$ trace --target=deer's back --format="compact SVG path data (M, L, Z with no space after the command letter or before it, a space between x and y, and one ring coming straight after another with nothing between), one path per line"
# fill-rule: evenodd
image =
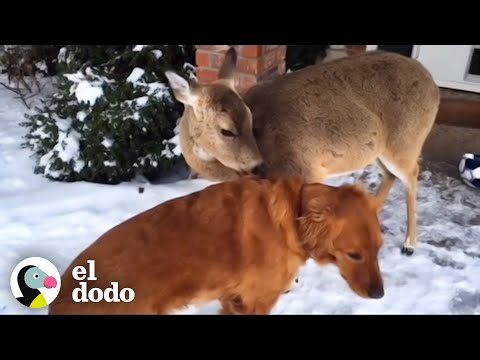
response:
M368 54L338 60L305 68L256 86L245 94L245 101L252 111L254 129L261 151L268 157L273 156L287 158L299 162L304 161L307 167L313 156L330 154L331 160L340 165L338 171L351 167L348 162L353 150L357 157L363 157L367 162L373 159L394 137L397 141L415 141L415 134L428 132L433 124L433 120L426 121L422 118L436 109L439 102L439 91L431 76L423 66L415 60L394 53L373 52ZM269 155L271 149L276 149L276 155Z

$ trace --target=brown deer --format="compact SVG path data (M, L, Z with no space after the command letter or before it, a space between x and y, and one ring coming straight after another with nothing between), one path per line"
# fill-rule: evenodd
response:
M329 178L355 172L375 162L384 170L384 178L376 194L379 203L383 205L397 177L406 186L408 227L402 253L412 255L417 243L416 197L419 168L418 163L424 143L434 124L440 101L440 92L430 73L417 61L399 54L376 51L310 66L255 85L242 94L237 90L235 76L236 54L234 47L227 51L218 81L208 84L191 83L170 70L166 75L177 99L185 105L180 134L183 154L192 171L205 178L217 181L231 180L245 172L259 173L260 156L263 160L262 168L265 176L302 176L308 183L323 182Z

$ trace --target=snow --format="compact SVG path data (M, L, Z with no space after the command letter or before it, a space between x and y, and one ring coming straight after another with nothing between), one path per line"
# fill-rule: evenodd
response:
M44 60L40 62L36 62L35 65L40 71L47 71L48 69L48 68Z
M52 116L56 121L56 125L58 129L58 140L55 146L47 153L40 158L40 165L45 167L45 173L50 175L56 178L63 175L63 171L51 169L53 163L50 159L56 155L63 161L66 162L74 161L76 171L81 171L84 166L84 162L79 159L80 154L79 151L79 144L80 134L70 127L71 120L58 118L54 113Z
M134 101L136 104L136 106L142 108L143 106L144 108L147 103L149 99L149 97L147 96L143 96L135 99Z
M152 50L152 52L156 58L157 59L158 59L163 56L163 54L161 50L159 49L156 49Z
M405 191L402 184L396 183L381 215L385 242L380 253L380 267L384 278L385 296L381 300L362 299L352 292L333 265L321 267L310 261L300 269L299 283L295 285L290 293L282 295L273 310L273 314L480 314L480 191L467 187L459 178L455 167L425 162L420 176L418 213L419 245L413 256L407 257L399 253L406 229ZM26 257L39 256L48 259L63 273L73 258L105 232L120 222L160 203L204 188L213 183L202 179L189 180L176 178L155 185L137 180L114 186L82 182L69 183L52 181L33 173L34 161L29 150L21 147L26 129L16 125L24 119L25 106L11 92L0 88L0 207L0 314L45 314L47 309L27 309L15 299L10 289L10 275L17 264ZM215 301L203 306L193 306L175 313L180 314L216 314L220 304ZM75 134L62 132L64 148L58 148L64 158L72 157L76 148ZM377 185L380 178L376 167L370 167L359 179L369 188ZM328 182L335 184L354 181L355 177L345 176ZM178 137L169 141L178 145ZM143 193L138 192L139 185L145 188ZM59 126L65 125L60 119Z
M172 138L168 140L168 144L169 143L174 145L174 147L171 151L167 149L163 150L170 153L172 152L177 156L181 156L182 153L180 143L180 138L178 134Z
M146 85L147 87L147 95L152 96L153 94L156 98L161 99L170 99L171 97L170 92L169 94L169 89L166 84L159 82L154 82Z
M145 70L137 67L132 70L130 75L128 76L126 81L132 83L134 87L139 87L143 88L146 92L147 96L143 97L140 97L135 100L138 106L142 107L145 106L148 101L148 96L154 96L159 99L171 100L171 95L168 86L164 83L158 81L154 82L148 83L142 78L145 73Z
M84 121L88 114L84 111L80 111L78 112L77 113L76 118L80 121Z
M102 145L107 148L109 148L113 145L114 141L113 139L108 138L104 138L103 142L102 140Z
M77 86L75 92L76 97L79 102L83 102L87 103L92 106L95 104L97 99L103 96L103 89L97 86L93 86L89 81L83 80Z
M45 133L43 126L38 128L30 134L34 135L32 136L36 136L40 137L41 140L49 138L49 134Z
M137 67L132 70L131 74L127 77L126 81L128 82L135 83L139 81L141 77L145 74L145 70L138 67Z
M67 79L73 83L70 89L70 93L73 94L74 93L78 101L78 102L82 102L87 103L91 106L95 105L96 101L104 95L103 87L102 86L106 83L110 83L114 82L114 80L95 74L93 70L89 67L87 67L84 74L80 71L75 73L65 74L64 75Z
M136 45L133 49L134 52L139 52L143 50L144 48L145 47L149 45Z
M57 57L58 61L61 62L65 62L66 60L66 55L67 49L64 47L62 47L59 51L59 53Z
M176 154L175 152L171 151L168 145L168 144L172 142L165 140L163 140L162 144L166 145L164 146L166 147L162 150L161 155L167 158L173 158ZM177 144L172 144L176 147L177 147ZM156 166L155 164L154 166Z

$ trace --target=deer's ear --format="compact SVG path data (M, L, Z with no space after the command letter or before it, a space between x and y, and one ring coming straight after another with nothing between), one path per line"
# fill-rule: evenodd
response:
M219 71L218 78L224 82L233 89L235 90L235 81L237 57L236 51L234 47L231 47L226 53L223 63Z
M175 97L178 101L186 105L194 106L198 100L198 96L195 92L193 86L184 78L176 73L172 71L166 71L165 75L171 87Z

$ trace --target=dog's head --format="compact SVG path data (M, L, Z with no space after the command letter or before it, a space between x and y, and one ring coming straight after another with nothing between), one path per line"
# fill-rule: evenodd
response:
M309 184L304 187L302 194L302 207L299 222L300 237L304 248L314 260L321 264L333 263L337 265L342 276L347 282L351 289L361 296L367 298L382 298L384 294L382 278L378 263L378 254L383 242L380 226L377 215L378 205L374 198L369 195L359 186L348 186L334 187L318 184Z

